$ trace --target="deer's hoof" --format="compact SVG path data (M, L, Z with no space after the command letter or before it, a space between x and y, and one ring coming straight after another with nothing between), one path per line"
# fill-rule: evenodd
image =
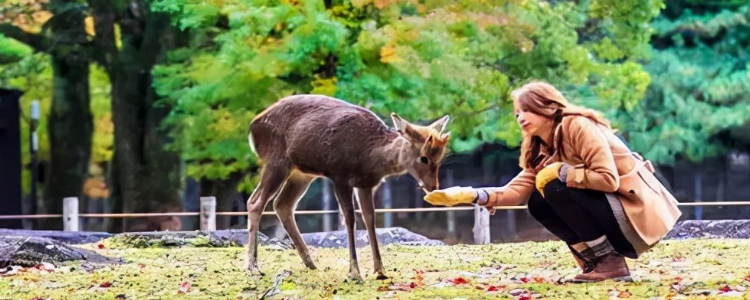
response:
M386 280L390 278L383 273L379 272L378 271L376 279L379 280Z
M246 272L249 274L247 275L261 277L265 276L265 273L261 272L256 266L256 268L252 268L246 269Z
M317 268L313 262L305 262L306 267L310 269L311 270L316 270Z
M265 276L265 273L261 272L259 268L258 269L257 264L252 263L248 263L245 267L245 271L251 276L261 276L259 277Z
M348 275L348 279L352 282L359 284L364 282L364 281L360 275L361 274L355 273L349 273Z

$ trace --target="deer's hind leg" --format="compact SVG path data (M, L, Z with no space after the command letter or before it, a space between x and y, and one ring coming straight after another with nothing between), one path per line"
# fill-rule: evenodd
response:
M294 244L304 264L310 269L317 269L311 258L306 244L298 228L294 215L294 210L296 209L298 202L306 192L315 177L306 175L297 171L293 171L283 187L274 201L274 209L279 219L282 223L288 235Z
M267 164L262 168L260 181L247 202L248 216L248 237L246 263L246 270L255 275L265 275L258 269L257 262L257 237L262 213L271 197L275 196L289 175L290 169L288 164Z

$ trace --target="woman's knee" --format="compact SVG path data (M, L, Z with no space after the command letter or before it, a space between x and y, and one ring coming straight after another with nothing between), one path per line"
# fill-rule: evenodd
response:
M534 191L527 202L527 209L532 216L538 219L540 215L541 216L549 214L551 212L551 208L549 206L546 201L538 191Z

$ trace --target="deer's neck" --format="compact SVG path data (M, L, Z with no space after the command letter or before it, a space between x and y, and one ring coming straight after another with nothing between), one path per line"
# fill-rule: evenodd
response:
M407 160L412 159L413 156L411 152L411 144L402 136L398 135L387 143L382 146L379 150L383 164L380 165L386 168L385 173L392 175L401 174L407 171L405 167Z

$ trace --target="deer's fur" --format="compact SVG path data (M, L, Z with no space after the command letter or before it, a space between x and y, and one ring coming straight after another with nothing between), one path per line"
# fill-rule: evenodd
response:
M450 134L443 133L449 120L448 115L427 126L411 124L394 113L390 114L396 129L391 129L371 111L335 98L319 95L296 95L280 99L257 116L250 124L249 145L262 164L260 182L248 200L248 245L246 267L252 274L262 274L257 267L257 233L261 214L269 200L273 199L274 210L306 266L311 269L316 269L292 214L298 202L315 178L326 177L333 182L336 199L343 213L347 232L350 261L349 278L361 280L354 243L354 227L355 221L353 194L357 196L368 234L373 256L374 270L379 279L387 278L384 273L375 228L373 193L386 177L408 173L418 180L423 189L430 191L439 188L438 173Z

